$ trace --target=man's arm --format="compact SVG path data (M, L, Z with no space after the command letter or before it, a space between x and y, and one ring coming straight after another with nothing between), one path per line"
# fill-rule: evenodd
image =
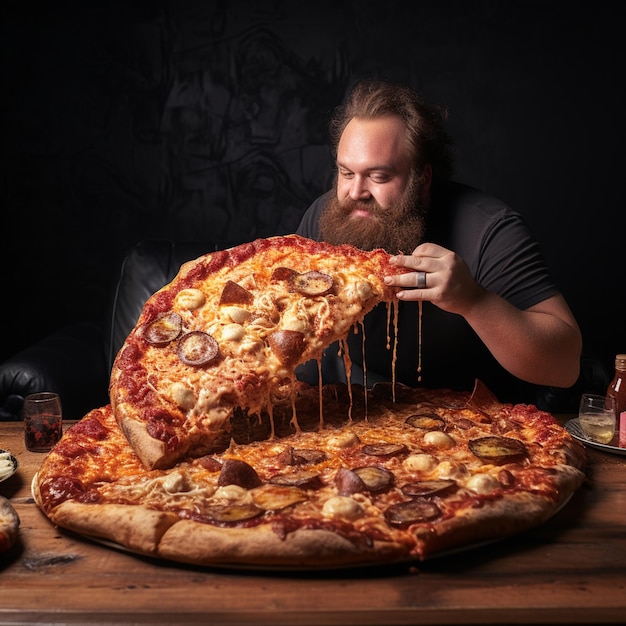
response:
M392 258L392 264L412 270L408 273L385 278L388 284L400 287L398 298L404 300L426 300L449 312L462 315L502 366L516 377L531 383L549 386L568 387L575 383L579 374L582 339L578 325L564 298L557 294L525 310L519 309L501 297L485 289L476 283L463 260L454 253L438 245L426 243L417 247L412 255L399 255ZM426 288L417 289L417 272L426 272Z

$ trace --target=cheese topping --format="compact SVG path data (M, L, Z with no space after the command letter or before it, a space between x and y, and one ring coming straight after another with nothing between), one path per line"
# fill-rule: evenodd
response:
M487 494L492 492L501 487L501 485L496 478L489 474L484 474L476 474L470 477L465 483L466 488L480 494Z
M287 380L295 381L294 371L298 364L321 358L324 349L335 341L343 341L352 328L380 301L393 301L394 291L383 282L388 255L381 250L366 252L346 246L340 256L333 254L335 247L292 236L282 238L277 245L260 242L199 258L184 264L175 279L147 300L136 328L127 339L127 345L136 344L138 352L125 361L123 348L118 356L111 378L111 401L116 415L127 411L131 418L147 421L153 416L170 414L171 418L158 418L168 429L180 427L199 436L191 445L205 445L225 428L225 424L237 406L254 415L271 410L272 397ZM177 435L161 432L162 441L170 440ZM144 457L144 462L152 467L155 462ZM155 317L164 318L158 325L154 324ZM142 389L157 392L147 396ZM206 433L204 443L199 433Z
M354 520L362 516L364 513L363 507L351 497L339 496L328 498L322 508L322 515L331 518L343 518L349 520Z
M456 444L453 438L446 434L440 431L429 431L424 436L424 443L427 445L433 446L441 450L449 449L455 446Z
M406 458L403 464L406 469L413 472L421 472L426 473L431 472L435 469L439 462L434 456L424 453L418 453L416 454L412 454Z

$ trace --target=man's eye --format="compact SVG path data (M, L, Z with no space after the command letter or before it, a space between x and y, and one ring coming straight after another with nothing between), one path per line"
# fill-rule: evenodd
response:
M349 171L345 171L339 170L339 174L342 178L346 179L350 179L354 177L354 175L353 173Z
M391 178L391 177L385 174L371 174L370 179L375 183L380 184L388 182Z

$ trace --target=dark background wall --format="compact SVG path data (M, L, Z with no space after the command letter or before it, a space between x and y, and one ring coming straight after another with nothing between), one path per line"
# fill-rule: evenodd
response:
M308 204L327 187L332 171L325 132L329 114L354 79L371 75L405 82L450 108L450 128L458 146L457 178L499 196L527 217L583 330L587 352L601 357L611 368L614 353L626 350L625 220L622 193L624 174L624 43L621 23L610 2L458 0L417 1L278 0L115 2L49 3L46 9L29 2L4 3L1 13L2 76L1 283L3 321L0 349L2 359L68 322L101 318L125 250L143 238L243 240L293 231Z

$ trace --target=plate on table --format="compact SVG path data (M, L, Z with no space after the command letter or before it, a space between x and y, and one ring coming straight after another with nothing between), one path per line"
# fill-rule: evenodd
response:
M626 448L604 444L592 441L585 437L578 418L569 420L565 425L565 428L574 438L591 447L608 452L626 456Z
M19 464L16 458L8 451L0 448L0 483L12 476L17 471Z

